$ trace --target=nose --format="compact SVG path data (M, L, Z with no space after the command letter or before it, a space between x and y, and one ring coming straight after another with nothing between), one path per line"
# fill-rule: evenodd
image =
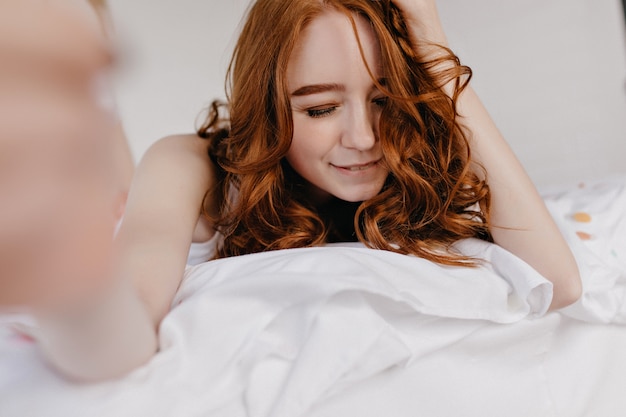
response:
M341 142L343 147L364 151L372 149L377 141L378 119L378 115L371 111L365 104L361 106L355 106L348 114Z

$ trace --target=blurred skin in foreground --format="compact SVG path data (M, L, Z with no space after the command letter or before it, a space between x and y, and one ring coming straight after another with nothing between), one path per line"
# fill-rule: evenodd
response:
M76 7L77 2L72 0L1 0L0 5L0 134L0 306L4 309L23 305L43 309L59 309L67 302L98 292L106 284L114 230L119 209L119 188L112 173L114 164L112 138L116 131L116 120L100 103L95 86L98 79L110 66L111 56L104 39L85 8Z

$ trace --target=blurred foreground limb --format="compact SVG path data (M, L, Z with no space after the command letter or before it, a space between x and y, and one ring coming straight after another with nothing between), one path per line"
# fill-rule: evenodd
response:
M115 364L126 370L125 360L135 363L151 356L156 348L153 326L130 285L115 272L113 236L120 212L120 190L126 191L118 173L120 129L117 118L103 103L99 83L111 68L112 54L101 31L83 0L1 0L0 5L0 151L0 308L27 307L41 322L39 342L51 363L71 377L84 380L118 375ZM145 343L129 343L137 337Z
M6 305L37 301L40 296L51 299L53 294L80 290L81 282L62 283L88 265L98 265L101 270L110 252L114 223L115 185L111 180L113 156L110 141L115 128L113 116L100 105L95 87L96 80L109 67L111 56L101 35L77 10L70 9L67 2L32 0L3 0L0 4L0 116L0 281L2 285L0 303Z

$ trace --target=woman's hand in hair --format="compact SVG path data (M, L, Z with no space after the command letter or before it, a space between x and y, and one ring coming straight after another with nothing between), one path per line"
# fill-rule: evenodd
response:
M434 51L431 45L447 46L448 42L441 23L435 0L392 0L392 3L400 10L409 30L409 34L414 45L421 53L425 53Z
M488 182L491 194L490 231L495 242L525 261L553 283L554 293L551 308L556 309L570 304L581 296L581 283L576 261L546 208L537 190L470 85L458 96L456 103L457 112L462 115L458 120L468 134L468 141L477 175ZM450 53L442 47L449 47L438 14L435 0L392 0L393 4L400 10L407 26L414 50L422 60L437 62L436 67L430 66L430 71L438 72L456 64L453 60L445 59ZM453 83L444 87L449 95L454 93Z

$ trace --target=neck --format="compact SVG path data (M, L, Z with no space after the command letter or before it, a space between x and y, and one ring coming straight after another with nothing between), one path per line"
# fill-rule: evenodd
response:
M328 243L339 242L352 242L357 241L357 238L354 225L356 212L361 203L347 202L333 197L318 207L318 213L329 229Z

